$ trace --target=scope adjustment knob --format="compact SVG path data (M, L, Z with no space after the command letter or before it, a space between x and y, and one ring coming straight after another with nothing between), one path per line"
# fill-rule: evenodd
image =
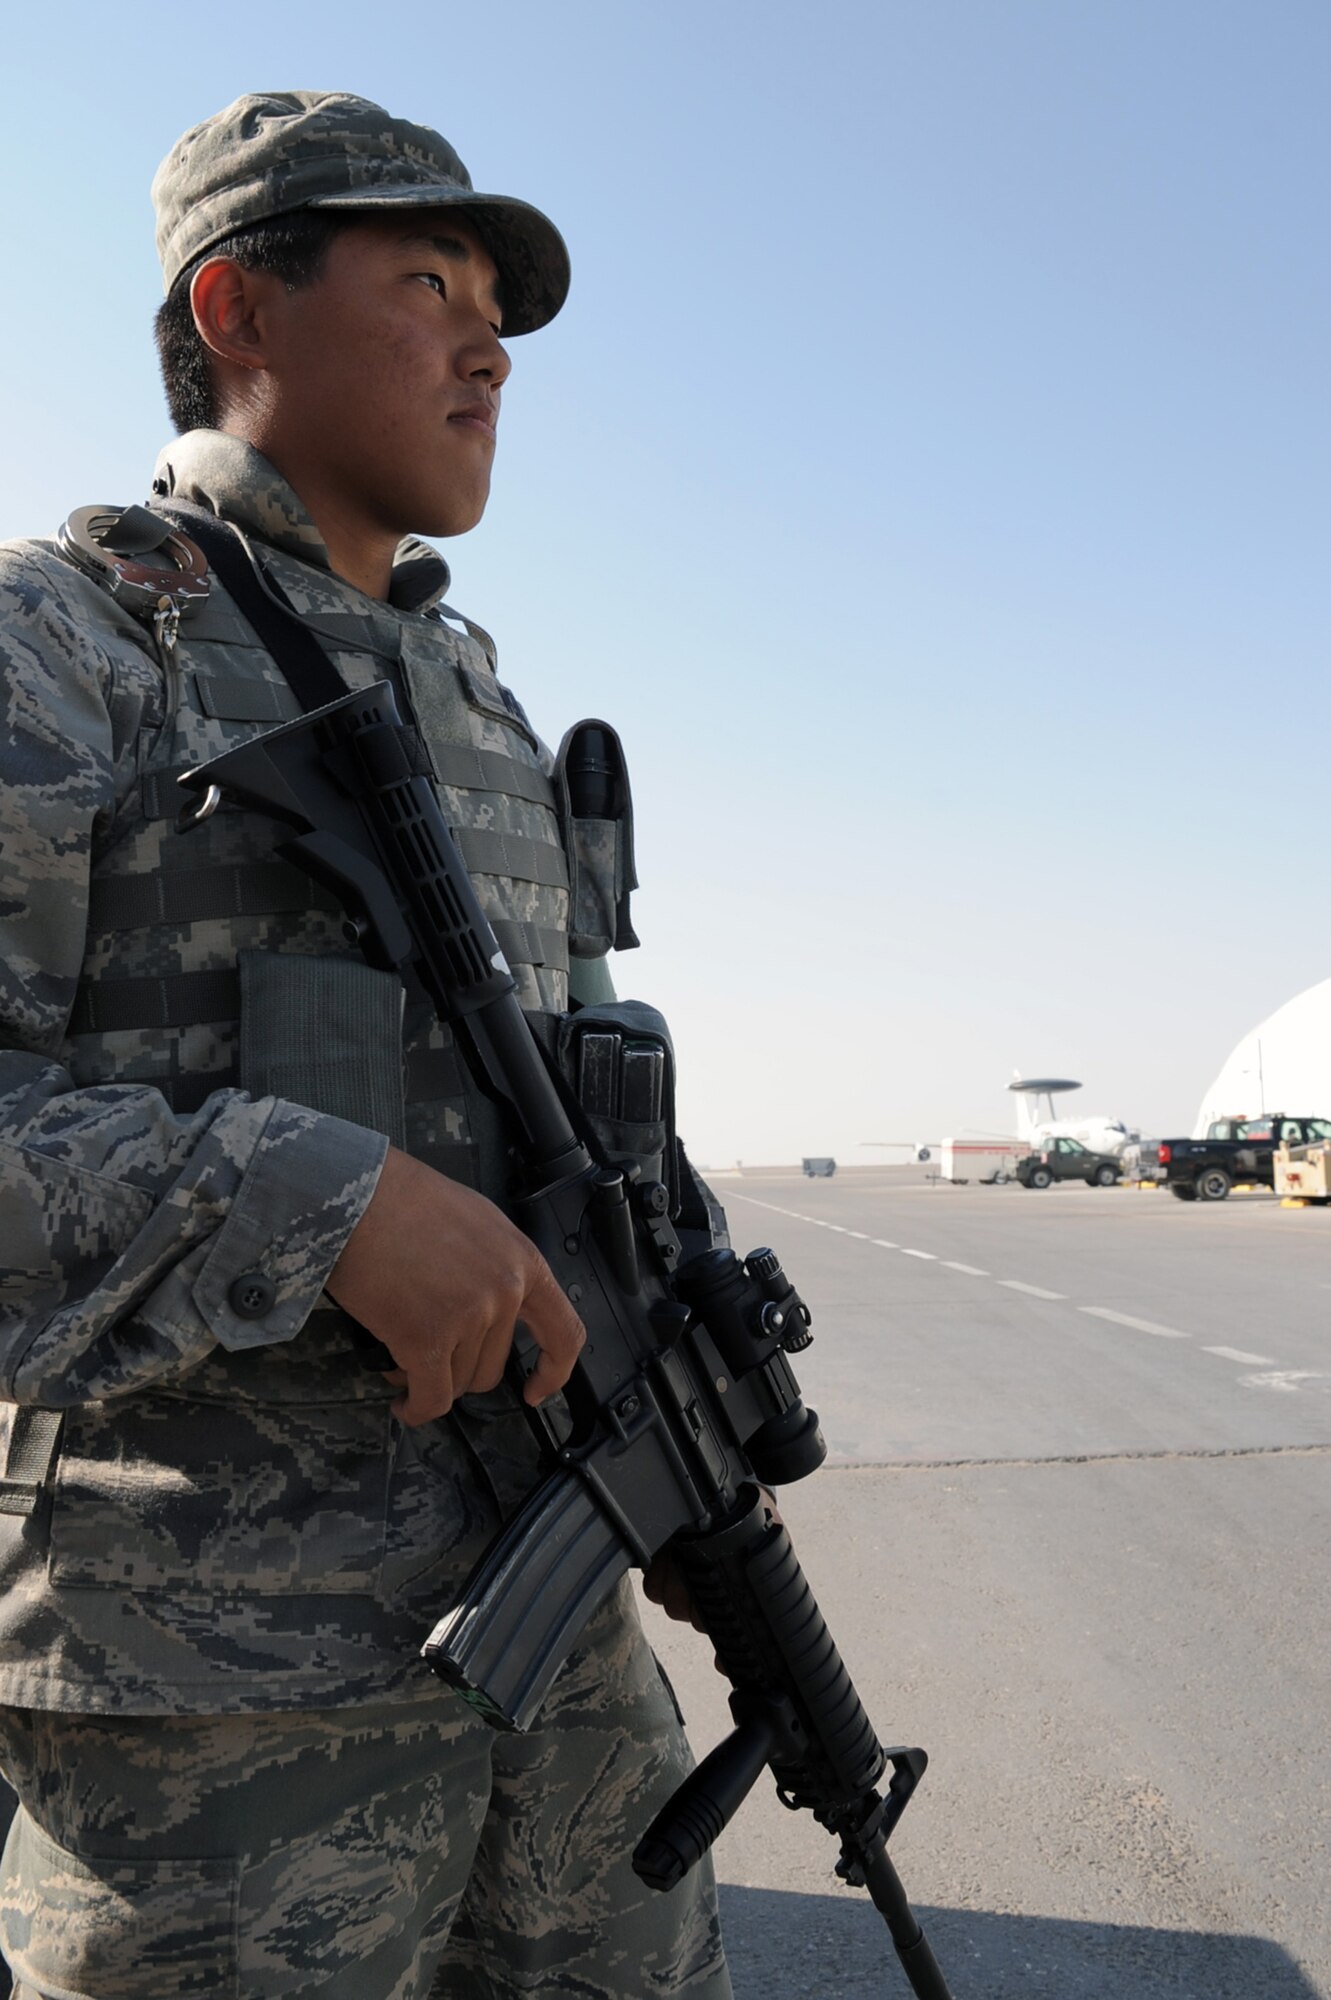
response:
M811 1330L811 1314L803 1302L797 1299L795 1311L789 1315L782 1336L782 1346L785 1352L792 1354L799 1353L811 1345L814 1337Z

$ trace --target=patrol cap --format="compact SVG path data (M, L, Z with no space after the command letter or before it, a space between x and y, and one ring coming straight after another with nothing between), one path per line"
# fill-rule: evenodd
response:
M158 169L152 187L165 289L217 242L251 225L301 209L383 212L413 208L456 207L471 221L497 265L504 292L504 335L536 330L555 316L567 295L570 273L567 249L557 229L539 210L512 197L477 193L457 153L441 134L395 117L373 102L345 93L292 91L248 94L182 135Z

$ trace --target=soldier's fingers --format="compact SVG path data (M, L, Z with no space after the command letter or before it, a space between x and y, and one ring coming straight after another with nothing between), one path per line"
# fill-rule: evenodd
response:
M568 1380L586 1338L584 1325L547 1269L541 1282L524 1301L521 1317L540 1351L536 1366L528 1377L523 1390L524 1400L533 1407L563 1387Z
M679 1587L678 1573L672 1558L668 1552L660 1552L643 1571L642 1584L644 1595L652 1602L667 1609L670 1597Z
M663 1609L672 1620L690 1623L696 1631L705 1634L707 1629L694 1605L686 1583L669 1549L663 1549L653 1559L643 1573L642 1585L645 1596Z
M512 1329L502 1319L493 1323L481 1338L465 1363L460 1353L454 1354L453 1383L455 1395L493 1390L501 1382L512 1346Z
M408 1374L406 1390L394 1400L390 1407L392 1415L405 1426L412 1427L435 1419L447 1413L454 1400L454 1387L450 1354L446 1350L433 1353L428 1371L417 1369Z

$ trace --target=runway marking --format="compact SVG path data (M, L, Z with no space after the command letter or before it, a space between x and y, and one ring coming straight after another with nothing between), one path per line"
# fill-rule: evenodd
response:
M1276 1371L1271 1373L1238 1378L1242 1385L1285 1393L1297 1393L1306 1385L1314 1385L1320 1393L1331 1393L1331 1375L1314 1371Z
M831 1226L821 1220L770 1202L731 1190L732 1198L743 1200L748 1203L788 1217L821 1226Z
M1077 1309L1081 1312L1141 1332L1164 1338L1188 1340L1192 1337L1185 1332L1111 1309L1093 1306L1082 1306Z
M1273 1369L1271 1373L1239 1377L1240 1385L1282 1393L1297 1393L1307 1387L1321 1393L1331 1393L1331 1374L1308 1371L1275 1371L1272 1358L1220 1345L1203 1347L1203 1351L1245 1367ZM862 1232L730 1189L727 1196L793 1219L922 1261L937 1261L943 1267L982 1279L992 1275L984 1269L887 1239L871 1237ZM1194 1338L1188 1332L1110 1308L1083 1304L1074 1308L1082 1314L1159 1338L1188 1341ZM1046 1301L1066 1302L1067 1294L1017 1279L992 1279L998 1286Z
M838 1225L820 1217L812 1217L748 1195L735 1193L734 1197L776 1213L862 1241L926 1261L940 1261L936 1254L917 1249L905 1248L890 1240L873 1238L862 1232ZM973 1267L957 1266L961 1269L972 1269Z

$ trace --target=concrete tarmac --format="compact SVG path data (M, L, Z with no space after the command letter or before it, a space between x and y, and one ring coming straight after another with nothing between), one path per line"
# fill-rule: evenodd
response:
M816 1339L797 1371L832 1445L830 1466L780 1496L805 1568L882 1741L925 1744L932 1763L893 1840L893 1857L958 2000L1158 2000L1331 2000L1331 1613L1325 1576L1331 1544L1331 1211L1287 1211L1267 1195L1185 1206L1158 1192L936 1186L915 1166L837 1176L714 1176L739 1248L771 1241L813 1308ZM835 1881L835 1842L806 1815L784 1812L764 1778L714 1851L738 2000L907 1994L885 1927L864 1895ZM701 1756L729 1727L723 1687L702 1639L646 1611Z

